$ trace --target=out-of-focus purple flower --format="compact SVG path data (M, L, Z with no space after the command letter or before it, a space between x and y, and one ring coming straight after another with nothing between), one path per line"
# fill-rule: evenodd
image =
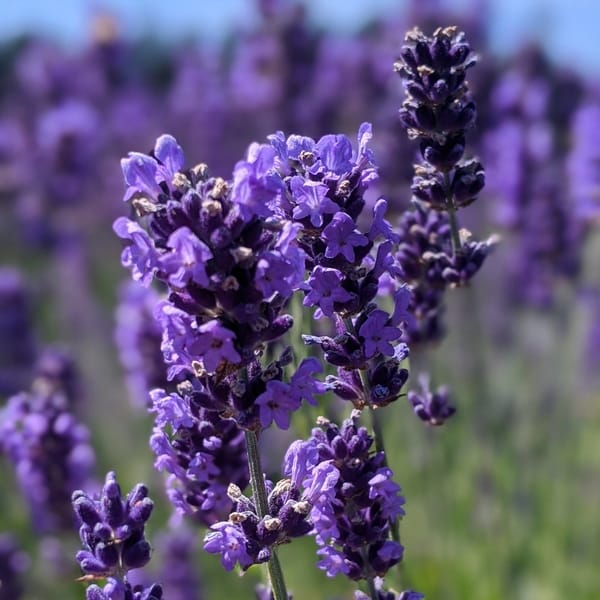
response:
M2 267L0 273L0 396L7 396L13 394L26 387L31 375L32 367L35 359L36 347L34 339L32 307L25 283L17 270L9 267Z
M408 401L412 406L415 413L420 419L432 425L436 426L443 425L445 421L453 415L456 411L455 407L450 404L450 396L449 391L445 386L439 388L436 392L431 392L429 386L429 378L426 376L421 376L419 380L421 387L421 392L408 391Z
M72 489L91 484L95 460L88 429L71 414L66 397L62 391L46 389L44 394L40 385L40 392L34 390L30 393L22 393L12 397L0 413L0 448L14 466L21 491L30 510L32 524L36 532L45 533L62 531L73 526L69 499Z
M28 569L30 562L29 556L19 549L16 541L11 534L5 533L0 533L0 600L19 600L22 596L24 592L24 587L23 573Z
M42 348L35 362L34 375L32 386L34 392L41 395L50 395L58 393L64 396L67 402L67 406L72 409L81 402L83 392L79 374L75 360L67 349L56 346Z
M159 570L156 579L160 581L166 600L200 600L204 595L195 559L197 544L197 537L193 531L182 526L161 533L157 538L155 546L155 554L160 562Z
M577 216L585 220L596 220L600 218L600 151L597 142L600 132L600 102L596 100L587 102L577 109L571 123L571 131L572 149L567 161L567 171L571 196Z
M117 347L121 364L125 372L126 382L130 392L132 403L139 407L151 406L149 391L155 388L169 388L167 377L167 367L164 362L161 349L162 331L160 325L154 317L154 308L161 297L151 288L146 288L135 282L128 282L121 290L119 303L116 310L115 342Z

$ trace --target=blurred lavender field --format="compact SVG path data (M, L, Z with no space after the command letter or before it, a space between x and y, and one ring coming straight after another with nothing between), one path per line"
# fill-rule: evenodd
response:
M372 147L381 173L370 201L386 197L394 226L409 206L416 145L408 140L398 116L404 93L393 68L406 32L417 25L427 32L454 23L464 30L481 60L469 80L478 107L477 124L468 139L468 151L485 165L486 186L462 224L483 238L495 235L499 241L472 285L450 293L446 305L428 321L428 335L439 342L411 346L411 389L416 389L420 371L432 373L432 385L448 384L458 413L441 429L419 422L405 400L389 406L385 426L390 461L408 502L400 530L406 551L402 569L403 586L418 589L428 599L597 599L600 589L600 381L600 69L582 60L564 61L541 34L503 48L490 21L499 7L482 0L452 11L446 3L415 1L366 20L349 34L326 28L314 6L262 0L248 4L248 22L218 36L167 40L154 35L128 36L115 16L102 12L93 15L85 42L67 47L41 35L17 35L0 41L0 477L0 600L85 597L74 555L79 546L69 500L72 489L98 489L106 471L115 470L125 490L145 480L157 505L149 532L154 545L153 576L164 584L166 599L250 598L261 573L252 569L242 578L223 574L217 557L200 552L202 533L195 523L178 530L148 443L152 427L147 390L166 385L159 344L160 330L150 317L155 299L128 285L112 223L127 212L120 161L130 151L150 152L158 135L172 133L193 163L207 163L212 174L227 178L250 144L280 130L316 138L335 131L354 136L363 121L373 123ZM353 587L341 578L328 578L315 568L314 542L304 539L280 551L294 598L352 598ZM265 468L275 474L291 435L279 431L270 436ZM52 483L28 479L34 460L42 464ZM55 469L60 453L70 455L67 470ZM293 420L293 427L305 435L309 418ZM42 424L30 415L49 404Z

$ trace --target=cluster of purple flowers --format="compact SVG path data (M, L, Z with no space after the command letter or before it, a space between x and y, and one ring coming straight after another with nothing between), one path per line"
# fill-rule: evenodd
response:
M493 245L493 240L479 242L472 240L469 232L458 228L456 212L475 201L485 182L483 167L477 160L463 160L466 142L466 131L474 125L476 108L467 86L466 73L477 61L463 33L454 27L438 28L430 38L417 29L408 33L395 68L402 78L407 96L400 111L400 117L411 138L419 139L419 148L423 163L416 167L412 186L414 209L405 213L400 223L398 261L414 291L411 309L415 316L414 327L408 334L409 341L424 342L440 339L444 330L440 320L444 292L447 287L466 285L480 268Z
M68 394L72 387L61 366L61 360L55 355L54 367L59 366L58 370L49 369L52 355L48 354L40 366L47 368L34 381L31 392L23 392L11 397L0 412L0 449L13 466L23 495L29 507L31 520L34 530L39 533L52 533L71 529L72 519L69 500L73 489L92 485L95 456L91 446L89 429L73 414L73 398Z
M304 486L311 508L310 514L321 559L318 566L331 576L341 573L353 580L380 578L403 557L403 548L399 542L390 540L390 522L403 515L404 498L400 494L400 487L392 479L394 473L386 466L384 452L372 452L373 438L364 427L359 427L354 417L344 421L341 427L325 420L320 421L320 427L313 429L312 435L307 441L294 444L286 455L284 472Z
M209 411L195 401L197 395L190 384L180 387L182 395L175 393L167 394L161 389L153 390L151 397L155 414L155 424L149 444L156 455L155 467L168 473L167 492L172 504L181 512L193 516L198 522L209 525L229 514L232 504L227 495L227 488L232 483L244 489L249 481L247 459L243 433L232 420L223 418L215 411Z
M572 135L569 129L579 128L577 114L585 116L585 110L573 114L572 124L566 114L551 115L561 96L560 86L567 86L569 97L575 99L579 94L578 86L566 81L547 79L548 66L539 54L532 51L499 78L493 91L492 104L495 121L485 136L483 149L490 172L490 193L494 196L495 219L507 230L510 252L505 270L508 276L505 295L511 304L549 308L555 303L556 283L561 280L576 280L580 272L585 229L590 216L589 192L581 191L594 188L593 170L585 166L589 161L585 134ZM570 156L565 150L565 138L573 140ZM593 135L593 125L588 121L587 134Z
M126 196L147 223L147 231L136 222L121 217L115 224L115 232L130 243L123 252L123 263L132 269L133 278L147 284L155 276L169 287L168 299L157 306L156 315L163 329L163 351L171 378L183 373L196 377L203 389L214 398L212 409L228 413L247 429L255 428L259 420L264 420L259 408L244 390L247 384L240 375L245 368L257 367L257 355L265 343L279 338L292 326L292 319L281 312L304 273L303 253L294 242L299 226L277 218L273 209L275 200L282 192L280 177L273 172L274 152L268 145L250 147L247 160L238 162L231 182L208 176L204 165L183 172L183 152L171 136L160 136L152 156L133 153L122 163L128 188ZM227 377L234 377L236 393L224 399L223 388L215 387Z
M84 548L77 553L76 558L84 574L84 579L108 579L103 588L95 584L89 586L86 591L86 600L162 600L162 588L156 584L147 587L131 585L127 579L127 571L145 566L151 558L151 546L145 538L145 526L152 513L154 503L148 496L148 488L143 484L137 484L124 499L114 473L110 472L106 477L104 486L99 497L92 497L80 489L72 493L72 506L79 521L79 535Z
M330 576L341 573L353 580L371 579L382 576L401 559L404 550L398 542L389 540L390 521L404 514L399 486L392 480L392 472L384 463L384 453L371 450L373 439L364 427L357 427L356 416L346 421L339 427L323 419L307 441L297 441L290 446L284 461L284 473L287 477L275 485L269 484L268 513L260 518L255 505L234 485L228 490L236 505L228 520L214 524L205 538L205 551L220 554L223 566L230 571L238 562L243 569L270 559L270 548L311 532L319 545L320 567Z

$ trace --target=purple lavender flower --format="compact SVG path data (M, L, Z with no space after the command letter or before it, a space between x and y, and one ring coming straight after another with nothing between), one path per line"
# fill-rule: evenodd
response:
M361 246L366 246L369 242L366 236L359 233L355 228L355 224L352 218L344 212L337 212L329 223L323 230L322 236L326 243L325 257L330 258L334 258L340 254L344 256L349 263L353 263L355 259L354 247Z
M174 529L169 529L157 537L156 542L155 554L158 558L160 566L156 579L161 582L161 586L164 592L164 596L170 600L200 600L204 595L195 559L197 544L197 533L181 526Z
M179 512L191 515L200 522L208 526L228 515L232 505L227 495L227 487L231 482L244 488L248 483L248 470L243 431L239 429L234 421L221 418L217 412L208 410L199 404L208 397L202 390L194 390L191 383L182 386L183 397L175 393L167 394L162 390L156 390L151 393L155 423L150 445L156 456L155 467L168 473L167 492L170 499Z
M160 136L152 156L132 155L122 163L129 188L126 195L138 209L147 228L143 230L138 223L124 219L117 219L114 230L130 244L125 248L122 259L124 265L132 269L133 278L147 284L155 276L169 287L169 297L157 306L156 315L163 329L162 347L170 378L183 374L201 377L206 388L212 378L232 375L257 362L257 352L261 345L278 338L292 326L291 317L281 314L288 299L302 280L304 273L304 254L295 240L301 227L275 214L275 203L283 189L281 177L274 168L275 150L269 145L251 144L246 159L236 164L232 182L207 177L204 167L182 172L184 158L181 149L171 136ZM258 426L258 411L254 410L254 425L249 421L245 426ZM239 408L232 412L240 422L247 417L238 414Z
M204 541L204 549L209 553L220 554L222 566L226 571L230 571L239 563L240 567L245 570L253 564L253 558L247 551L248 541L246 534L240 527L228 522L219 522L212 526Z
M35 363L32 387L35 393L48 396L54 394L60 394L64 396L68 407L72 409L81 401L83 393L79 374L75 360L67 349L56 346L51 346L42 349Z
M354 580L367 579L384 575L389 568L401 560L403 549L401 545L388 539L390 519L403 515L404 499L399 495L400 487L392 481L392 471L384 465L384 455L381 451L373 454L370 450L373 440L364 428L357 427L355 415L340 427L321 419L320 428L314 428L311 439L291 446L285 460L285 472L294 481L300 481L304 489L303 496L311 506L310 515L321 558L319 565L330 577L340 573Z
M271 558L272 549L281 544L288 543L293 538L304 536L310 531L312 526L308 517L310 506L298 486L298 482L293 479L283 479L274 486L268 482L267 514L260 517L254 502L245 496L237 486L229 486L228 495L234 502L234 510L229 516L229 520L213 524L204 539L204 548L207 552L220 555L222 564L226 571L231 571L237 563L244 571L252 565L266 562Z
M314 358L307 358L302 361L288 383L274 379L267 382L266 389L257 399L256 403L259 407L261 425L266 429L274 420L280 429L289 429L291 414L300 407L302 400L305 400L311 404L316 405L314 394L323 394L326 390L326 385L313 378L312 374L323 371L322 365Z
M453 415L456 411L455 407L450 404L449 391L446 387L440 387L436 392L431 392L429 386L429 378L426 376L421 376L419 380L421 387L421 392L408 391L408 401L412 406L415 413L420 419L432 425L436 426L443 425L445 421Z
M102 593L111 599L118 589L122 589L123 598L132 591L127 580L127 571L142 567L149 562L151 553L150 545L144 536L146 523L150 517L154 504L148 496L148 490L144 484L138 483L123 499L120 487L113 472L108 472L100 497L92 497L80 489L72 493L72 507L80 523L79 534L84 549L77 552L76 558L84 574L96 577L110 578L103 591L95 585L88 589L87 598L103 598ZM158 599L162 598L159 588L154 595Z
M402 333L398 327L389 325L390 319L389 314L382 310L376 309L370 312L358 331L364 345L365 358L371 358L378 352L385 356L394 356L395 349L390 342L397 340L401 337Z
M33 322L30 299L24 282L19 272L15 269L3 266L0 270L0 339L3 343L0 347L0 396L13 394L26 387L35 358L36 351L33 330Z
M0 600L18 600L22 597L24 590L24 582L22 576L29 566L30 562L29 558L18 546L16 541L11 534L3 533L0 536Z
M302 221L307 218L312 226L320 228L324 223L323 215L337 213L340 207L327 196L329 190L328 186L318 182L309 180L305 180L301 177L297 176L292 178L290 186L296 204L293 209L292 215L295 220Z
M166 244L172 251L161 256L160 266L166 275L170 285L175 288L185 288L188 282L193 282L202 286L208 285L208 279L205 268L205 262L212 258L212 253L207 245L197 238L189 228L181 227L171 234Z
M567 173L569 178L570 194L574 202L576 214L583 219L597 219L600 214L600 176L597 169L600 164L600 152L594 141L598 139L600 131L600 103L597 99L587 101L573 115L571 126L573 145L567 164Z
M164 600L162 589L160 585L154 584L146 588L141 585L137 585L133 586L128 582L109 577L106 584L101 588L95 584L90 585L86 590L86 600Z
M315 313L315 318L319 318L323 316L331 317L334 312L334 302L344 303L352 299L351 294L340 285L343 280L343 274L336 269L328 268L317 266L311 274L307 284L310 291L304 299L303 304L306 306L313 306L317 305L318 309Z
M122 216L114 222L113 228L116 234L123 239L128 240L132 243L123 249L121 259L124 266L132 269L132 277L134 281L139 281L144 285L149 285L154 275L154 271L158 268L158 255L153 247L150 239L146 232L136 223Z
M88 429L71 414L66 396L60 391L51 390L46 386L38 386L39 390L13 396L0 413L0 442L2 451L14 466L21 490L29 507L34 530L41 533L56 532L71 528L72 520L69 498L73 489L83 485L90 485L95 460Z

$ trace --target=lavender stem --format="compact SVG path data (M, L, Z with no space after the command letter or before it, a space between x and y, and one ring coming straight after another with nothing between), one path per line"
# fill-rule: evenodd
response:
M268 513L268 506L266 489L258 446L258 438L256 432L245 430L245 439L249 465L251 486L259 517L262 518ZM274 600L287 600L288 596L281 566L274 547L268 562L268 569L271 588L273 592Z
M444 185L446 192L446 207L448 214L451 231L451 236L453 252L453 256L456 256L462 253L462 247L457 217L457 211L454 205L451 189L449 174L446 172L444 175Z

